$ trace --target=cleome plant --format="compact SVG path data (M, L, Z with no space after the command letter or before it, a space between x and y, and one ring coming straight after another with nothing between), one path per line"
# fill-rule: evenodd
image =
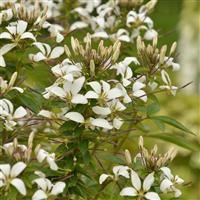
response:
M128 1L118 0L56 0L20 0L2 0L0 4L0 145L0 200L31 200L109 199L110 185L118 187L114 199L121 199L154 200L178 198L182 195L183 187L188 184L177 175L173 175L170 165L177 152L176 148L168 150L165 154L159 153L157 144L150 150L144 147L143 137L158 138L187 148L191 143L182 137L183 142L178 142L175 134L165 129L165 125L171 125L182 134L194 134L178 121L167 116L158 115L160 99L158 93L174 96L185 86L178 86L173 83L172 75L181 67L176 61L176 43L160 45L159 40L159 35L150 16L158 0L132 0ZM130 140L138 149L138 153L134 151L134 156L123 146L126 140ZM146 123L153 123L159 131L155 132L147 128Z

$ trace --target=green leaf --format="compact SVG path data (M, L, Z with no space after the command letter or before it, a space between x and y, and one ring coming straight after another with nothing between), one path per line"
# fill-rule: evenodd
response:
M150 117L150 119L158 120L165 123L177 128L177 129L181 129L180 130L193 134L194 136L195 134L187 128L182 124L176 120L172 118L165 116L152 116L154 117Z
M33 111L34 113L38 113L41 109L42 107L43 99L41 95L35 92L31 91L25 91L23 94L19 95L19 97L18 98L21 104L26 107Z
M147 106L147 115L150 116L151 116L156 113L160 110L160 107L158 103L155 102Z
M200 147L189 140L187 138L170 134L166 133L162 134L154 134L144 135L147 137L151 137L159 139L172 143L189 150L192 151L199 151L200 149Z

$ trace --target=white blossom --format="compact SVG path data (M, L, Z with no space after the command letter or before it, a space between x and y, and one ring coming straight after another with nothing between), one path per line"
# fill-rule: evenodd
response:
M55 153L51 153L51 154L46 151L43 149L39 149L36 153L36 157L39 163L43 163L41 162L45 161L49 164L50 168L51 169L56 171L57 169L58 171L58 167L55 161Z
M33 179L33 183L36 183L38 187L38 190L33 194L32 199L32 200L36 200L49 199L49 197L55 197L62 193L63 193L64 189L66 185L64 182L59 181L54 184L48 179L44 177L41 177L34 180Z
M110 178L116 181L119 179L119 176L122 176L128 179L129 178L130 178L129 172L130 168L127 166L120 165L118 166L113 167L113 174L115 175L107 174L103 173L99 178L99 184L103 184L108 178Z
M99 82L96 81L90 82L87 84L91 86L93 90L87 92L85 96L89 99L99 99L101 102L101 100L106 101L110 100L115 99L122 96L122 91L118 88L117 87L111 88L110 84L104 81L101 81L101 85Z
M79 93L83 86L85 81L85 77L84 76L74 80L73 82L67 81L64 82L63 88L60 87L55 85L56 86L52 86L46 89L47 92L44 93L44 97L48 98L49 96L53 95L58 97L62 99L66 99L69 102L73 104L87 104L88 102L87 98L84 95L80 94Z
M26 21L20 20L19 21L10 23L6 28L8 32L4 32L0 34L0 39L6 39L10 40L14 43L18 43L20 40L25 39L31 39L35 41L36 41L36 39L34 35L30 32L26 32L26 31L28 24Z
M0 93L3 94L11 90L16 90L21 93L23 93L24 90L22 88L13 86L15 83L17 76L17 72L13 73L9 82L5 80L1 77L0 78Z
M154 182L154 173L152 173L146 176L143 182L144 183L142 183L140 178L136 172L132 170L131 171L131 177L132 187L126 187L121 190L120 195L123 196L130 196L134 197L138 196L148 200L160 200L160 199L159 195L155 192L151 192L150 190Z
M1 99L0 102L0 118L4 120L5 123L4 124L7 130L13 130L13 128L17 123L18 122L15 122L21 118L23 118L26 114L27 116L27 112L22 106L18 107L14 112L14 107L12 103L7 99Z
M26 190L24 182L19 178L17 178L24 170L26 168L26 164L22 162L18 162L11 167L9 164L0 164L0 188L2 187L6 187L10 184L15 187L18 191L20 193L23 195L26 195Z
M163 172L162 181L160 185L160 190L164 193L170 192L174 192L174 195L176 198L181 196L182 192L178 189L177 190L176 185L180 185L184 183L184 180L178 176L177 175L173 176L170 169L167 167L162 167L160 170Z
M145 102L147 101L147 96L145 91L143 90L142 90L145 86L145 84L137 80L133 85L132 89L133 93L133 96L137 97Z
M52 49L51 49L50 45L49 45L45 43L36 42L32 44L34 45L41 51L35 54L29 54L30 61L31 60L35 62L38 62L44 60L49 60L57 58L61 56L64 52L64 47L58 46Z

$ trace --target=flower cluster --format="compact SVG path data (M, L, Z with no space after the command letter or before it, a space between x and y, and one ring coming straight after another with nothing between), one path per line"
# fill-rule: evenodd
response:
M154 156L157 151L156 145L152 150L150 154L148 154L148 150L144 148L143 143L143 139L144 138L140 137L139 144L139 148L143 151L136 155L133 162L129 151L127 149L125 152L125 156L127 165L120 165L113 167L113 174L115 175L107 174L103 173L99 178L99 184L103 184L108 178L116 182L120 183L120 177L123 177L127 179L130 179L132 186L125 187L120 191L120 195L123 196L138 197L138 199L156 200L160 200L162 195L168 193L173 193L175 197L180 197L182 193L177 187L178 185L182 185L185 181L177 175L174 176L171 172L170 168L167 166L174 157L174 153L169 153L173 151L171 150L163 156L159 155L160 156ZM140 165L138 165L137 161L138 157L140 161ZM152 164L152 166L149 165Z
M157 32L153 28L153 22L150 17L148 17L149 12L156 6L157 0L152 0L142 6L142 1L135 4L133 10L129 11L125 17L122 10L120 10L120 0L110 0L104 4L101 0L99 0L92 2L88 1L84 1L80 0L80 6L75 8L72 12L76 13L80 16L80 20L73 23L70 27L70 31L75 31L73 30L85 28L89 26L93 30L92 37L95 38L101 38L115 40L119 40L125 42L133 42L139 35L143 35L144 39L151 40L157 36ZM115 29L120 26L118 30ZM121 19L123 17L126 19Z
M27 195L27 191L26 186L23 180L19 178L17 178L25 169L35 165L38 164L46 162L49 166L51 170L57 171L58 167L55 161L55 153L49 153L45 150L40 148L40 145L37 145L35 149L35 154L33 154L33 147L34 131L29 136L28 142L28 146L22 144L18 144L17 138L15 138L13 142L8 143L4 144L2 148L6 155L18 162L14 164L12 168L11 168L10 164L0 164L0 188L4 187L6 192L10 189L10 185L14 186L18 191L21 194L25 196ZM65 187L65 183L61 181L57 182L54 184L48 179L46 178L44 173L38 172L36 167L35 173L40 177L33 179L32 184L37 184L38 190L33 194L32 199L34 200L47 199L51 196L56 196L63 192Z

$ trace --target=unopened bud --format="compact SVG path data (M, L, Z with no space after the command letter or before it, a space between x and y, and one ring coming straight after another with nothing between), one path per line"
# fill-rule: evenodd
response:
M90 73L91 77L94 77L95 75L95 65L94 60L90 60Z
M162 46L162 47L160 51L160 57L159 61L162 65L164 62L164 61L167 49L167 45L166 45Z
M125 158L128 165L130 165L132 162L132 160L129 150L126 149L125 152Z
M70 57L71 57L71 53L67 45L64 45L64 49L67 56Z
M8 87L12 87L14 84L16 80L18 73L16 72L14 72L10 80Z
M32 131L29 136L28 141L28 147L31 148L32 148L33 141L35 133L34 135L34 131Z
M139 148L142 149L143 149L144 141L143 142L143 137L141 135L139 138Z
M171 55L175 52L177 45L177 44L178 43L174 42L171 47L170 51L170 55Z

